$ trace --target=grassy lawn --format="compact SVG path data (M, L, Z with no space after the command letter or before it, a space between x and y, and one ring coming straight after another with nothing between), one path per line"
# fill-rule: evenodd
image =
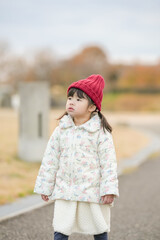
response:
M40 165L40 163L34 163L26 162L19 158L17 153L18 141L18 112L8 109L1 109L0 112L0 175L0 204L8 203L13 201L17 198L29 195L33 193L33 189ZM141 133L125 126L113 126L113 137L115 144L118 162L122 159L128 157L132 155L143 147L147 145L149 141L149 139ZM61 110L52 110L50 113L49 132L51 136L51 134L57 124L56 118L64 112Z
M145 111L156 112L160 111L160 103L159 105L160 99L160 94L148 94L124 93L126 94L120 93L108 93L104 94L102 105L104 110L121 111Z

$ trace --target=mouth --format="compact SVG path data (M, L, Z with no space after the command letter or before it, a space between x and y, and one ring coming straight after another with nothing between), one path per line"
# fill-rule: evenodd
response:
M74 109L71 107L68 108L69 111L73 111Z

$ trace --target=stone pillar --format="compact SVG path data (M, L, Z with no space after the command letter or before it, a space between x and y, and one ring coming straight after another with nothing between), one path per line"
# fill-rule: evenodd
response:
M48 141L49 133L49 87L47 82L21 82L19 85L20 100L19 117L19 143L18 147L19 157L24 160L33 162L37 161L41 161Z

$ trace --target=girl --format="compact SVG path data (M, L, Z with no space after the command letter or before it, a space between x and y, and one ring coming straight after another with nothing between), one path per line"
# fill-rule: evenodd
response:
M74 232L93 235L95 240L107 240L107 234L110 230L110 209L113 205L114 197L119 197L117 173L117 166L115 149L111 133L112 129L101 112L101 104L103 96L104 80L101 75L92 75L87 78L80 80L71 84L68 89L68 97L66 105L66 112L59 118L60 122L49 139L36 182L34 192L41 194L42 200L47 201L50 199L55 200L53 221L54 235L54 240L67 240L69 235Z

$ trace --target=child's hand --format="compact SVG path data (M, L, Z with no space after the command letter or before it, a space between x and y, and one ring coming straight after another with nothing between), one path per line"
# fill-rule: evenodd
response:
M114 194L108 194L110 195L105 195L101 197L103 204L111 204L113 202L114 198Z
M41 196L44 201L48 201L49 199L50 198L46 195L41 194Z

